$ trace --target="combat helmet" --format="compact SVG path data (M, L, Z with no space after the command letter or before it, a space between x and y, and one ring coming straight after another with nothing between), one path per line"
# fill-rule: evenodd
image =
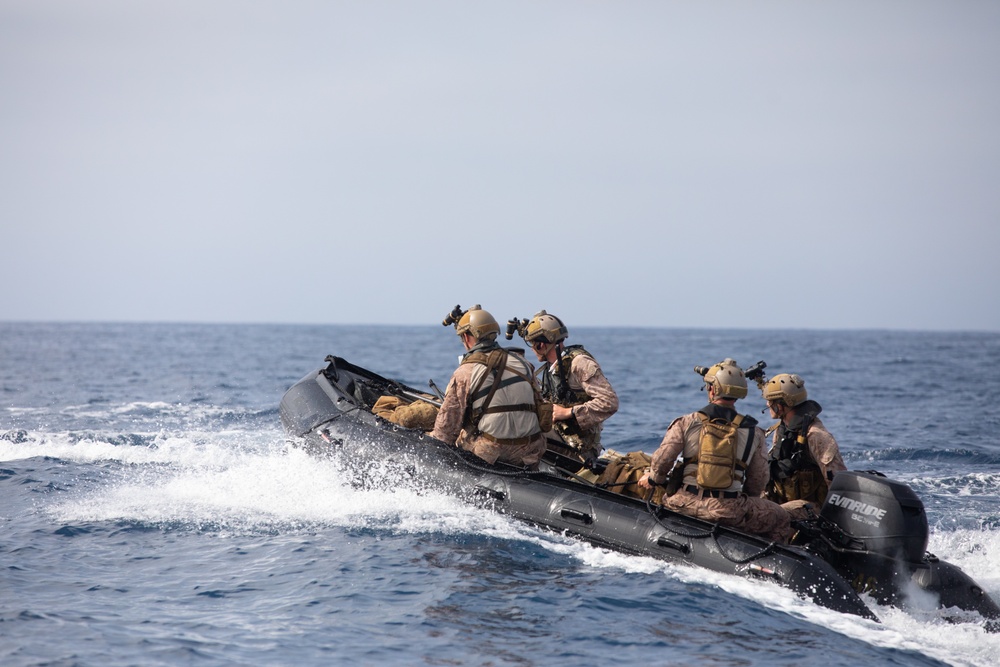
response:
M733 359L728 358L706 369L702 367L696 367L695 371L702 375L707 386L713 387L716 398L723 398L736 400L747 396L747 382L744 372Z
M495 339L500 332L500 326L493 316L487 311L482 309L480 305L476 304L469 308L455 324L456 334L461 335L467 332L477 340L481 340L485 338Z
M559 318L546 312L544 309L535 314L528 324L525 331L524 339L530 343L537 340L542 340L551 344L560 342L568 337L568 329Z
M766 383L762 391L763 398L768 401L774 401L790 407L794 407L804 402L807 398L807 392L802 378L795 374L786 374L782 373L775 376Z

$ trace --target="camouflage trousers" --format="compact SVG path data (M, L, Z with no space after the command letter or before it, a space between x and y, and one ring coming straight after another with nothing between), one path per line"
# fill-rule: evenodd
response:
M759 535L775 542L788 543L793 533L790 523L790 515L779 505L764 498L748 496L744 493L734 498L717 498L709 496L702 496L682 489L665 500L663 504L666 508L683 514L726 526L751 534Z
M459 436L456 445L462 449L473 453L480 458L490 463L502 462L517 466L536 467L546 449L546 443L542 434L538 434L530 443L522 445L502 445L482 437L469 438L464 431Z

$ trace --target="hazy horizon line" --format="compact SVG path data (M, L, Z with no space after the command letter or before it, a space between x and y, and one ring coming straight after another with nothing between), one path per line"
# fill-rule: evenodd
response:
M176 320L121 320L39 319L35 320L21 319L0 319L0 325L130 325L141 326L164 325L190 326L268 326L309 327L376 327L380 328L403 327L434 327L442 325L433 323L339 322L240 321ZM806 326L788 327L765 327L737 326L715 327L680 325L618 324L611 325L599 324L574 324L573 329L591 330L602 329L614 330L627 329L695 331L735 331L870 332L927 333L982 334L1000 334L1000 329L950 328L928 329L882 326L810 327Z

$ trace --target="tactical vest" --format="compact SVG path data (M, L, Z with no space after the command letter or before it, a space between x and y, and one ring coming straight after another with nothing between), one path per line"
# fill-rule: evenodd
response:
M565 407L569 407L586 403L591 398L582 388L574 389L569 382L573 358L582 355L594 359L581 345L563 347L555 374L548 363L541 367L538 374L540 379L541 392L545 400ZM584 461L597 458L601 450L600 437L602 428L599 424L595 428L585 429L580 427L575 417L569 419L553 422L553 428L570 451L559 451L566 455L577 455ZM550 441L550 447L560 450L559 444Z
M748 464L756 446L754 435L756 422L752 417L740 415L730 408L711 404L696 413L699 419L693 422L685 434L684 457L684 484L702 489L735 492L742 491Z
M790 428L783 423L777 425L777 446L773 447L769 455L770 478L766 488L765 496L774 502L783 503L798 500L808 501L821 506L825 500L830 484L813 458L808 445L808 429L821 409L817 404L815 412L811 411L794 420Z
M475 436L484 435L501 444L513 444L540 433L539 410L540 397L531 376L531 367L520 354L512 350L496 347L472 351L463 357L462 364L476 364L470 380L471 386L467 409L463 424L464 429Z
M546 400L567 407L584 403L591 398L581 389L575 389L570 386L568 379L571 374L572 361L576 356L585 355L593 359L593 356L580 345L572 345L564 348L558 361L558 369L556 373L552 373L548 365L541 367L540 378L541 392Z

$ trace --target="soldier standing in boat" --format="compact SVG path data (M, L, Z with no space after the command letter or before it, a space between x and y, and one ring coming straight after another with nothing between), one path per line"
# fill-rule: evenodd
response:
M768 456L770 476L765 492L765 497L784 506L796 518L807 518L810 504L821 507L827 495L830 482L836 473L846 470L837 442L818 417L823 408L815 401L807 399L807 392L802 378L794 374L778 374L768 381L761 390L771 417L780 421L767 432L773 432L773 444Z
M734 403L748 394L745 373L731 358L709 368L695 367L696 372L703 376L709 399L708 405L698 411L675 419L670 425L659 447L653 455L650 470L638 482L645 489L664 484L677 458L682 455L679 471L683 476L679 489L664 500L663 505L668 509L747 532L760 535L777 542L788 543L792 533L789 514L779 505L761 496L768 479L767 461L764 453L766 436L752 417L738 414Z
M616 393L596 360L582 345L563 345L568 336L568 329L559 318L542 310L526 323L510 319L506 335L509 341L515 326L543 364L537 373L543 398L553 404L552 415L553 429L546 434L548 448L560 454L580 459L590 468L602 452L601 435L604 421L617 412L619 401Z
M496 341L501 327L489 312L476 305L464 312L458 306L442 321L445 326L453 323L466 351L448 384L430 436L476 454L489 463L502 462L520 466L536 467L546 448L541 415L543 402L534 380L534 369L518 350L500 348Z

